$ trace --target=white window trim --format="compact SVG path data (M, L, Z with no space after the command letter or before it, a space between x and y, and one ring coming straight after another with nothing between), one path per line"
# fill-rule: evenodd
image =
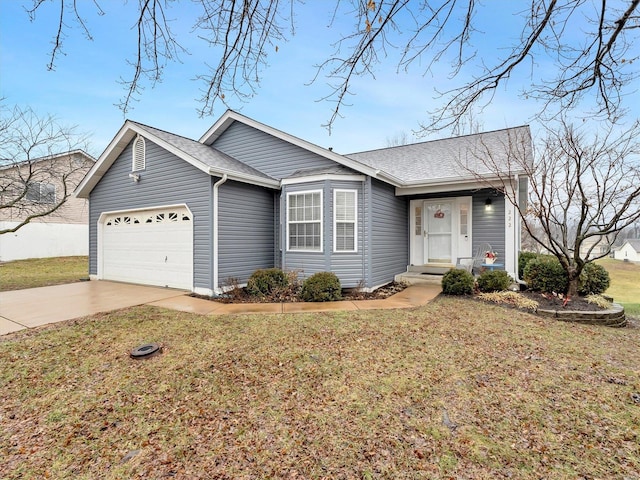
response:
M132 172L143 171L146 169L146 143L145 139L141 135L137 135L135 139L133 144L132 155ZM142 166L141 168L136 168L137 160L138 158L136 154L137 146L139 141L143 142L142 143L142 158L141 162Z
M286 251L293 253L324 253L323 230L323 220L324 216L323 201L323 190L306 190L304 191L287 192L285 208L286 214ZM320 218L319 222L320 226L320 248L316 250L306 250L298 249L290 250L290 226L291 222L289 218L289 213L290 197L307 194L314 194L316 193L320 194ZM294 222L297 223L312 223L310 222Z
M333 198L333 253L357 253L358 249L358 191L351 189L334 189ZM350 250L338 250L337 247L337 209L337 203L336 198L338 193L354 193L354 222L353 220L354 228L354 249ZM339 222L342 223L351 223L349 222Z

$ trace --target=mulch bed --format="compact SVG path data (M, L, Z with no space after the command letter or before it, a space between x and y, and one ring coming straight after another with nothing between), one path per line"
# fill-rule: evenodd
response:
M245 288L236 288L219 297L211 297L194 294L191 294L192 297L200 298L226 304L237 303L278 303L280 302L289 303L303 302L295 293L288 292L272 297L258 297L250 295ZM342 300L350 301L357 300L374 300L385 299L405 289L408 285L404 283L392 282L379 288L372 292L366 292L359 289L353 289L343 290L342 295Z
M544 310L552 310L591 311L599 311L604 309L595 304L587 302L587 300L580 296L571 298L565 305L565 300L566 299L547 294L542 294L538 292L523 291L521 294L539 303L538 308Z

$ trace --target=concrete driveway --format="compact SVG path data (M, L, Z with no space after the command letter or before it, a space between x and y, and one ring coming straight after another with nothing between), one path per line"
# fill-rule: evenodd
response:
M77 283L5 292L0 292L0 335L2 335L24 329L114 310L183 296L186 292L172 289L126 284L104 281L89 281Z

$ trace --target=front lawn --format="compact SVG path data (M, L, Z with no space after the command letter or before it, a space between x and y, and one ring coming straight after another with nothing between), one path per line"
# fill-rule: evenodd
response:
M640 328L609 329L557 322L467 299L441 298L419 309L289 315L201 316L148 307L139 307L4 337L0 345L0 478L96 478L105 479L136 478L218 479L279 478L385 479L512 478L525 479L636 478L640 469ZM161 342L164 353L147 360L131 360L127 353L144 342Z
M628 262L607 258L597 262L606 268L609 273L611 280L611 285L606 294L612 296L616 302L624 306L626 314L640 319L640 265Z
M6 291L62 284L76 282L88 277L88 256L76 256L74 257L61 257L37 259L18 260L0 264L0 291Z

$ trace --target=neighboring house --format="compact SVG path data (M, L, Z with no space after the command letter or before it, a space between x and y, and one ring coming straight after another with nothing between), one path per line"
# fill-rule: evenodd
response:
M508 272L515 276L520 228L518 214L502 195L484 187L475 176L459 166L459 161L487 176L472 153L489 148L497 163L505 163L507 143L519 137L531 156L529 127L524 127L346 155L327 150L229 110L197 141L127 120L75 192L78 197L90 200L90 277L187 289L205 295L220 293L233 277L242 285L256 269L272 267L300 271L303 278L320 271L336 272L345 288L360 286L370 290L389 282L412 265L428 269L454 266L458 257L471 257L478 246L489 241ZM513 187L526 199L527 179L513 172Z
M606 236L598 236L585 239L581 244L579 253L581 258L586 259L593 259L608 255L612 248L610 241Z
M628 239L618 248L614 250L614 259L633 262L640 262L640 239Z
M40 258L62 256L88 255L88 200L70 195L95 163L95 159L80 149L72 151L0 167L0 219L0 230L13 229L30 216L35 216L29 222L14 232L0 234L0 261L7 261L30 258ZM36 216L40 213L50 211L64 199L64 191L63 176L67 176L66 185L68 198L58 209L44 216ZM14 207L9 206L16 197L24 196Z

